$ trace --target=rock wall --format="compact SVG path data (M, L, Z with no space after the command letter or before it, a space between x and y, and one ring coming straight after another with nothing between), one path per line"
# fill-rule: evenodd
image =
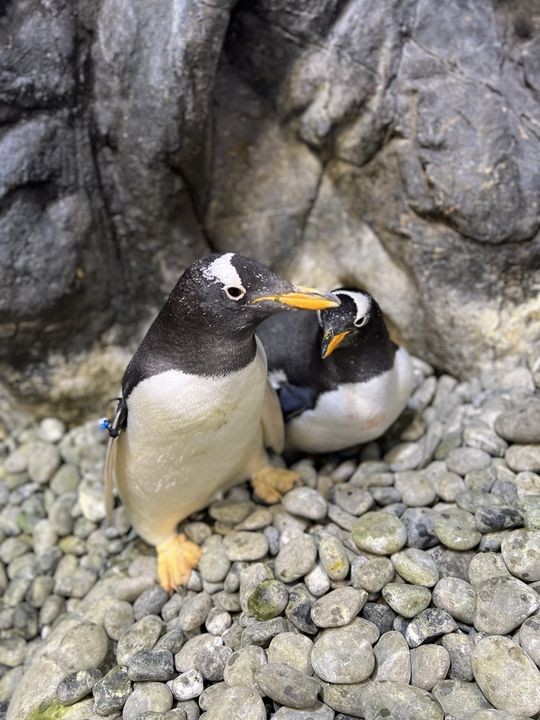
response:
M256 0L210 4L189 0L78 0L8 0L0 5L0 320L0 414L9 426L24 412L100 413L107 398L114 395L123 367L145 326L183 269L201 253L233 249L256 256L296 280L327 286L359 282L376 296L398 334L413 351L453 374L465 377L480 366L527 364L539 374L540 336L540 3L536 0Z

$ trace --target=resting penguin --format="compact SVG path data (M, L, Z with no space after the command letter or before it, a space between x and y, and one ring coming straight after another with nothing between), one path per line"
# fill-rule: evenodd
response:
M112 482L116 480L119 494L139 535L157 548L159 581L167 592L186 582L201 553L199 548L177 532L177 523L205 507L216 493L250 477L257 496L268 502L278 502L281 493L293 487L297 474L270 466L265 446L281 453L284 440L283 422L278 401L268 382L265 352L254 331L264 318L290 307L317 310L338 306L339 301L330 294L294 287L257 262L234 253L210 256L194 263L183 274L128 365L122 383L122 393L114 420L104 422L111 436L105 463L105 484L108 508L112 509Z
M287 444L289 448L313 453L338 451L379 437L397 418L405 407L412 389L413 379L412 365L408 353L391 341L379 306L369 293L356 289L341 288L333 291L342 302L338 308L328 309L316 314L302 314L295 312L269 319L260 326L258 332L267 352L271 383L277 391L286 422Z

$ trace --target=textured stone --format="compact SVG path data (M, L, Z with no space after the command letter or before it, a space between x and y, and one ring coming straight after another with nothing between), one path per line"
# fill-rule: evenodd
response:
M407 532L402 522L394 516L385 512L368 512L357 520L352 529L352 537L359 549L379 555L389 555L398 551L405 545L407 538Z
M501 551L505 564L513 575L527 582L532 582L540 579L540 529L536 530L530 529L520 529L508 533L504 538L501 544Z
M367 684L362 696L362 709L366 720L377 720L382 717L391 717L397 720L416 720L420 718L424 720L443 720L443 712L439 703L426 692L420 689L406 684L389 681L384 683L375 681Z
M367 599L367 594L365 591L347 587L343 587L332 591L315 602L311 609L311 619L318 627L325 628L348 625L351 621L360 611Z
M469 683L457 680L443 680L433 688L432 693L441 705L445 713L445 715L460 720L467 720L476 710L488 708L491 706L475 683Z
M398 573L406 582L427 587L433 587L439 579L439 572L436 564L432 558L425 552L419 549L414 548L410 548L392 555L391 560L394 567Z
M283 663L264 664L255 671L255 682L260 691L269 697L283 705L294 708L309 708L315 704L319 690L319 684L315 678L311 678L292 667Z
M357 632L351 632L349 627L324 630L314 644L311 659L314 672L324 681L335 683L354 683L361 682L369 677L373 670L375 663L375 659L370 643Z
M415 617L409 624L406 631L406 638L410 647L416 647L426 641L447 633L453 632L457 627L456 623L450 615L445 611L438 608L428 608Z
M434 605L447 611L455 620L469 624L472 624L475 607L476 597L475 591L470 584L458 578L448 577L443 577L437 584L433 590L432 599Z
M395 631L391 631L382 635L374 649L376 661L376 668L374 679L380 681L392 681L407 684L411 681L411 660L409 648L405 639L401 633Z
M390 583L383 588L383 597L391 608L400 615L406 618L412 618L419 614L429 606L431 599L431 593L428 588L420 586L395 583Z
M487 633L501 635L509 633L520 626L522 622L540 607L540 596L524 583L512 577L497 577L480 583L477 588L477 601L474 616L474 625L477 630Z
M136 720L142 714L147 711L162 712L166 712L172 708L173 700L172 694L167 686L161 683L151 682L144 682L136 685L132 694L128 697L123 710L123 720Z
M226 684L230 686L236 686L240 685L253 688L255 671L260 667L267 662L265 650L257 646L249 645L238 650L237 652L233 653L227 662L224 671L224 679Z
M305 674L311 675L313 671L311 661L311 656L313 648L313 644L312 640L304 635L297 633L287 632L279 635L272 639L267 651L268 662L276 663L277 662L287 664Z
M300 535L293 538L281 548L275 562L275 572L278 579L284 582L291 583L307 574L313 567L315 563L317 554L316 548L312 538L306 535Z
M475 679L483 693L495 708L511 712L520 713L528 717L534 715L540 711L540 673L530 658L509 638L495 635L481 639L473 650L472 665Z
M446 678L450 667L450 659L448 651L442 646L434 644L427 644L411 649L410 653L411 669L411 684L424 690L429 691L438 683Z

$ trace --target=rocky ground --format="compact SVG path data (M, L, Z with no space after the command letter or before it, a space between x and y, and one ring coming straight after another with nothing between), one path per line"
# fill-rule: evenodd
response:
M198 572L193 572L187 589L168 597L156 583L154 552L136 537L121 506L116 509L114 527L107 527L100 478L106 436L93 423L68 430L52 418L0 441L0 718L11 720L197 720L345 720L350 717L371 720L513 720L534 717L540 710L540 404L530 370L521 367L501 379L490 375L463 384L448 376L436 377L428 364L415 362L417 386L409 404L413 418L386 438L345 456L295 462L304 482L271 508L257 502L246 485L237 487L185 525L185 532L205 549Z

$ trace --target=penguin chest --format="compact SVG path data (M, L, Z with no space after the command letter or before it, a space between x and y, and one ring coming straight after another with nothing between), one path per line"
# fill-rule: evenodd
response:
M396 353L394 365L391 369L365 382L351 383L344 383L334 390L322 393L318 398L314 408L293 419L287 426L287 437L290 444L299 449L310 452L330 452L339 450L377 438L393 423L404 409L412 388L412 366L408 354L400 348Z
M170 370L141 381L131 393L128 400L128 426L124 437L127 444L126 463L127 494L148 498L152 495L159 495L160 502L180 502L189 512L203 507L217 490L243 478L242 473L250 456L261 442L260 422L265 388L266 359L258 353L253 362L245 368L223 377L203 377Z

